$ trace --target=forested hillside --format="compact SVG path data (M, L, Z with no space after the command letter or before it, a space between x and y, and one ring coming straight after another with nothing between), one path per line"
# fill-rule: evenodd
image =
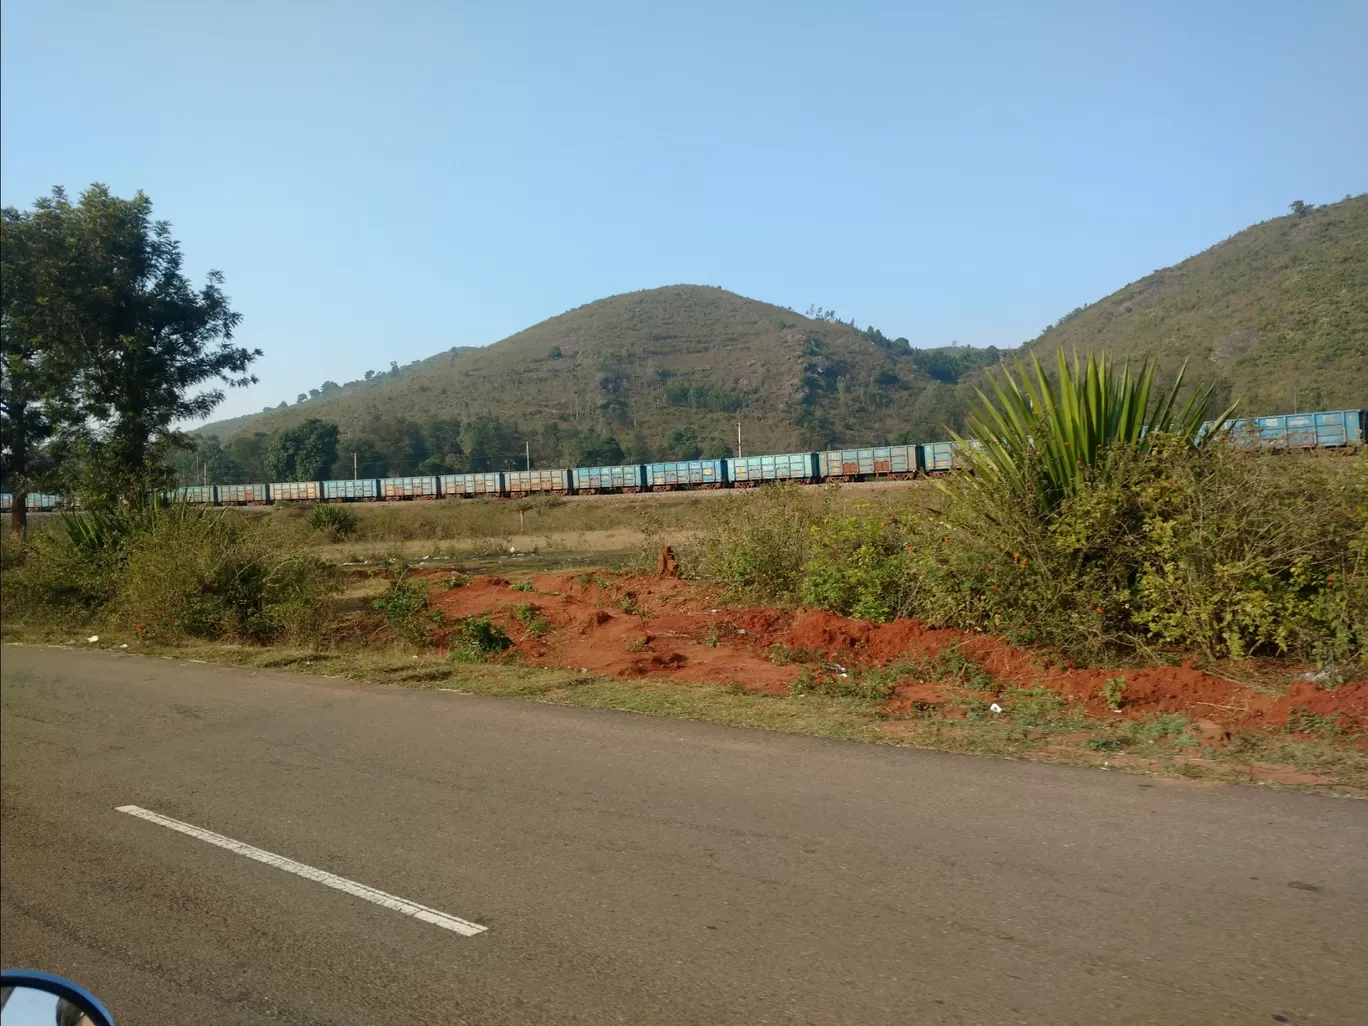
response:
M199 458L209 463L209 477L264 476L286 464L266 455L284 432L315 419L339 426L335 472L351 476L353 452L362 475L522 465L529 446L534 463L541 466L734 454L738 421L746 452L772 452L900 437L941 437L947 423L957 426L964 404L956 386L968 373L999 360L998 350L959 347L919 351L872 328L862 330L814 307L810 317L707 286L674 286L606 298L553 318L486 348L457 348L404 368L396 366L343 386L328 382L278 409L201 429L199 434L220 436L224 445L202 444ZM196 477L194 456L181 474Z
M1028 349L1052 360L1054 350L1101 350L1119 358L1154 356L1168 372L1188 359L1190 378L1216 384L1218 399L1239 398L1241 411L1253 415L1363 406L1368 400L1368 193L1318 208L1296 203L1291 214L1258 224L1175 266L1158 271L1085 308L1072 312L1028 345Z
M738 421L746 452L774 452L900 439L920 441L943 437L947 427L958 429L982 372L1011 350L952 347L922 350L814 307L805 315L712 287L680 285L609 297L554 317L488 347L452 349L404 368L395 364L342 386L329 380L274 410L201 428L201 451L180 461L181 478L228 481L282 476L289 467L342 476L372 475L521 466L527 452L539 467L734 454ZM1156 357L1165 377L1187 359L1189 382L1215 385L1214 404L1236 399L1248 415L1368 404L1368 194L1315 209L1304 204L1068 315L1024 348L1046 358L1056 351L1104 351L1117 358Z

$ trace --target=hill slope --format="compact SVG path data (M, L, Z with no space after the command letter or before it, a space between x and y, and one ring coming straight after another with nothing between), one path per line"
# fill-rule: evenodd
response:
M1025 347L1046 359L1061 347L1066 353L1103 350L1118 358L1154 356L1170 373L1187 358L1189 380L1215 383L1219 398L1239 398L1241 411L1250 415L1292 412L1294 401L1299 410L1359 407L1368 401L1368 194L1258 224L1175 266L1161 270L1063 319Z
M484 348L458 348L344 387L330 384L308 401L198 429L200 436L274 432L314 417L339 424L346 450L350 438L390 432L396 419L473 421L490 416L516 428L518 456L524 438L531 439L534 458L545 465L561 457L554 436L565 431L615 436L634 457L668 455L678 434L692 432L701 450L732 453L738 420L743 424L743 443L747 452L771 452L888 438L913 429L935 435L960 406L954 383L974 368L998 361L998 351L953 347L941 350L912 350L907 343L839 321L810 318L713 287L680 285L609 297L565 313Z

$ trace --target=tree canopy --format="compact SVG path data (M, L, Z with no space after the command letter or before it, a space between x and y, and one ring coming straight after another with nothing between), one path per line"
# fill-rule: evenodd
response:
M105 185L95 184L73 203L61 187L38 199L31 210L3 210L3 254L3 392L0 403L5 419L5 471L15 495L15 530L22 529L22 495L35 484L52 483L77 492L88 504L99 506L135 496L167 479L165 459L171 450L191 444L175 423L207 416L224 400L223 387L254 383L248 368L261 352L234 345L233 334L242 317L230 307L220 271L209 271L204 285L196 290L183 272L183 256L168 222L152 220L152 201L140 191L131 199L116 198Z

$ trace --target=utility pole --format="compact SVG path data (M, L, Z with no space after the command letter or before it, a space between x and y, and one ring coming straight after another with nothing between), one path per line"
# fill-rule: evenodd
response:
M526 468L529 472L531 468L530 453L530 441L525 441Z
M207 461L202 464L203 476L203 483L207 488Z
M742 452L741 423L738 419L737 426L737 445L736 449L737 453L737 458L742 458Z
M357 453L353 452L353 479L354 481L358 479L358 470Z

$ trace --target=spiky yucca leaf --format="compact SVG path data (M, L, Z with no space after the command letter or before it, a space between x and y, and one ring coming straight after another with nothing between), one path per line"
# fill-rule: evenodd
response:
M1018 362L1015 374L1009 367L989 376L995 399L977 389L978 400L966 424L974 445L956 436L973 470L1005 483L1046 513L1078 490L1097 469L1108 447L1124 446L1144 450L1148 439L1158 433L1175 434L1203 445L1218 434L1217 430L1201 435L1202 414L1212 389L1199 387L1180 407L1178 400L1186 368L1185 362L1171 388L1151 402L1155 367L1149 359L1135 376L1127 362L1118 373L1106 356L1089 354L1084 365L1075 353L1072 369L1058 350L1058 383L1051 382L1033 353L1031 373ZM1233 406L1215 420L1216 429L1227 423Z

